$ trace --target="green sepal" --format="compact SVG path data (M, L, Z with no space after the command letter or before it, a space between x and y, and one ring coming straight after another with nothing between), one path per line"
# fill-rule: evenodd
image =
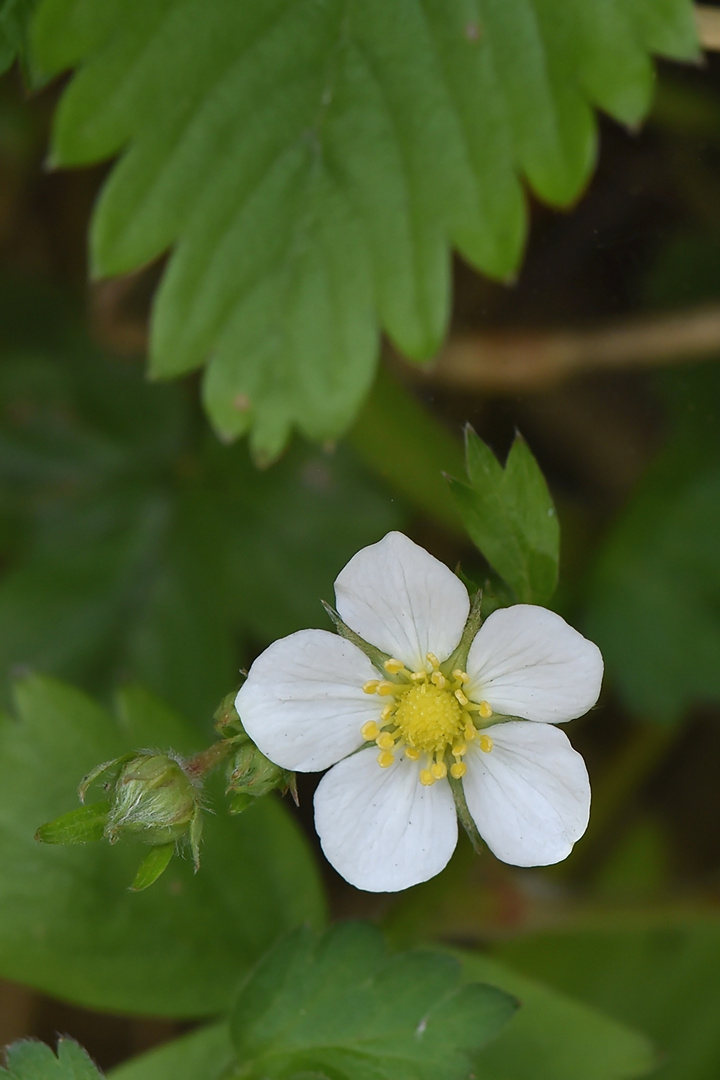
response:
M169 843L151 848L141 863L134 880L130 887L131 891L138 892L143 890L154 884L166 869L175 851L175 843Z
M230 801L228 807L229 814L236 815L242 813L252 805L255 801L254 797L246 793L238 793L233 796Z
M332 621L338 634L358 647L370 660L379 671L384 671L384 662L390 658L390 654L386 653L367 642L351 629L342 619L338 613L333 607L323 600L322 604L324 609Z
M93 768L89 773L84 776L76 791L81 802L85 802L85 797L91 785L103 775L108 772L132 759L133 753L129 753L102 763Z
M441 665L445 671L452 671L459 667L463 672L466 668L468 654L473 641L479 630L482 623L483 592L480 590L471 596L470 609L460 640L456 648L449 658Z
M42 843L63 845L80 844L102 840L110 811L110 802L105 801L79 807L39 827L34 838Z

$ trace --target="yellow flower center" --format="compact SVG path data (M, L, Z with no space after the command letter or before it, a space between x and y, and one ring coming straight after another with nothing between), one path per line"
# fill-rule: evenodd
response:
M467 698L463 688L469 681L466 672L456 669L450 672L443 671L436 656L427 653L428 670L409 671L400 660L388 659L384 665L390 679L371 679L362 688L367 693L389 698L378 721L368 721L362 728L363 739L375 742L379 750L377 761L385 769L394 763L396 751L401 749L407 758L417 761L424 757L426 766L419 770L419 780L428 787L449 774L458 780L466 773L466 766L462 759L467 752L469 742L477 738L481 751L489 753L493 746L492 737L479 733L474 719L488 719L493 713L487 701L474 702Z

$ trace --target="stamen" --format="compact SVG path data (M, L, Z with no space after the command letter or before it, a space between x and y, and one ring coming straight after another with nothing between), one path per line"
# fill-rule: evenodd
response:
M479 712L480 716L484 719L488 719L493 713L492 707L490 705L487 701L484 700L480 702L479 708Z
M454 678L462 684L469 682L469 677L466 672L458 668L453 670L452 674Z
M470 720L468 721L464 729L464 736L467 741L471 741L475 739L477 735L477 730Z
M368 721L361 727L361 734L363 738L368 741L375 741L380 733L380 729L378 725L375 721Z
M439 668L440 664L439 660L435 654L429 651L426 655L426 659L433 669L435 670Z
M378 735L375 740L377 746L382 750L388 751L394 749L395 745L395 741L392 734L386 731Z
M387 696L396 692L397 688L397 684L393 682L385 680L383 680L377 683L376 692L381 696Z
M382 750L377 756L378 765L382 768L389 768L394 762L394 755L389 750Z
M379 680L369 680L364 683L362 689L364 693L369 694L373 694L377 691L379 684Z
M493 740L490 736L486 734L482 734L479 739L479 744L480 748L483 752L488 753L492 751L494 744Z
M383 708L381 712L380 717L382 721L386 722L393 713L396 707L396 703L392 702L394 703L389 703L385 706Z
M402 661L394 658L390 658L384 662L383 666L386 671L391 674L396 674L402 671L405 666Z
M463 762L455 762L450 769L451 776L456 779L462 778L465 774L467 770L467 765Z
M432 786L435 782L435 778L432 773L429 769L424 769L420 771L419 776L420 782L425 786Z
M457 689L454 693L455 697L462 706L466 706L470 703L468 699L461 689Z
M427 677L427 673L420 671L410 673L410 679L415 682L422 682L426 681Z
M452 747L452 755L457 758L464 756L467 752L468 747L466 743L459 743Z
M442 761L436 761L431 767L431 774L437 779L444 779L447 775L447 765Z
M405 758L406 757L410 760L415 761L419 760L420 756L420 751L415 748L407 745L404 749Z
M431 682L440 689L444 689L447 681L444 675L439 671L434 671L430 677Z

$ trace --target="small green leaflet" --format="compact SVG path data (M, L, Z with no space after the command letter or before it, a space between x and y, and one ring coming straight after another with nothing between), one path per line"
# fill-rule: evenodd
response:
M298 1075L370 1080L466 1080L475 1052L499 1032L517 1008L515 1000L503 992L478 982L460 986L461 965L455 960L437 953L415 951L388 957L380 932L368 924L353 923L336 926L321 936L303 928L282 941L263 959L241 988L231 1019L231 1032L243 1077L262 1078Z
M37 5L37 0L0 0L0 73L5 72L12 64L17 56L24 64L27 58L28 36L28 30L31 18Z
M513 590L518 601L543 604L551 598L557 582L559 555L559 526L553 502L542 473L526 443L518 434L511 448L504 469L487 446L469 426L466 430L466 458L469 483L448 477L451 489L470 537L493 568Z
M57 1057L48 1046L36 1040L25 1040L14 1043L6 1049L6 1067L0 1070L0 1080L102 1080L102 1076L83 1048L71 1039L61 1037L57 1043Z
M506 279L518 268L527 227L523 180L545 201L565 206L578 196L595 163L597 106L624 123L637 125L649 108L654 80L650 52L686 60L698 56L691 0L326 0L43 0L34 26L35 79L78 67L59 108L51 159L58 165L82 165L123 154L102 193L91 230L92 265L95 275L127 273L173 249L154 308L150 366L155 377L175 376L207 364L204 401L217 431L230 438L249 431L255 456L268 461L280 452L294 426L314 440L336 437L349 425L372 381L381 327L408 357L425 359L437 349L447 325L450 294L450 247L487 274Z

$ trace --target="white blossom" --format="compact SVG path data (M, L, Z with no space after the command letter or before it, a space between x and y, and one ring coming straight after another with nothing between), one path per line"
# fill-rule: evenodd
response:
M315 793L315 823L326 857L351 884L368 891L397 891L426 880L443 870L456 847L458 828L452 777L483 840L499 859L518 866L548 865L564 859L587 827L590 802L589 780L583 760L556 725L582 715L595 704L603 675L599 649L550 610L524 603L495 611L483 622L463 658L458 650L471 609L464 584L444 565L399 532L393 532L352 557L335 582L336 606L342 621L361 639L376 649L366 651L346 638L321 630L303 630L273 643L254 663L235 703L247 733L267 757L284 768L303 772L329 769Z

